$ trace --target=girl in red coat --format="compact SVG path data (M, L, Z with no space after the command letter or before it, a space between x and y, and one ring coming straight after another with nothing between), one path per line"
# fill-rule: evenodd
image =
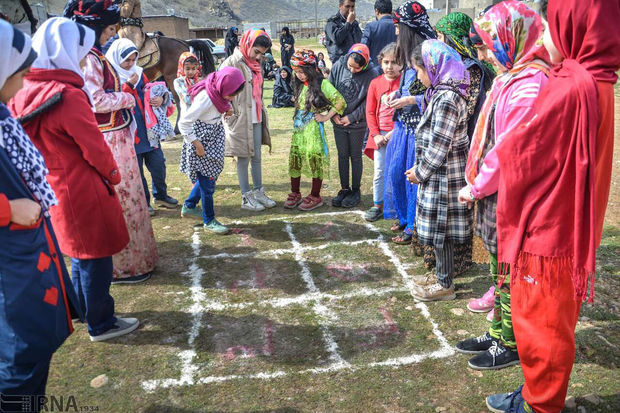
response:
M11 102L11 109L16 116L20 117L27 131L42 154L50 171L49 181L60 203L50 210L62 251L72 258L72 281L86 315L89 333L93 341L101 341L133 331L138 325L138 320L131 318L115 318L114 313L114 301L109 292L113 267L112 255L120 251L127 245L129 238L119 200L113 187L121 181L121 174L110 150L105 142L92 112L84 109L92 105L87 94L83 91L84 81L79 62L86 56L94 42L95 34L92 30L60 17L47 20L37 31L33 39L33 47L39 55L25 81L25 86Z

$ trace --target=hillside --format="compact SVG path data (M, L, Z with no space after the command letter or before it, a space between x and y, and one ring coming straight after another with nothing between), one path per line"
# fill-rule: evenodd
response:
M190 18L191 26L200 27L213 25L226 26L243 22L254 22L304 20L314 20L315 12L314 0L309 0L175 0L141 0L143 15L167 15L169 9L173 9L176 15ZM319 0L318 15L320 20L324 20L336 12L338 0ZM362 16L369 17L373 15L374 0L357 0L357 12ZM50 13L60 14L67 0L46 0L42 2L47 5Z

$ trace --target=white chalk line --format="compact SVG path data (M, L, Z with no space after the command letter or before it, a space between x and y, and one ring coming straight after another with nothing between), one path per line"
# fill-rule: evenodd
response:
M338 345L327 326L321 324L320 326L331 363L327 366L297 371L262 372L244 375L212 376L194 379L199 367L192 362L196 355L195 340L199 333L204 312L248 307L252 305L280 307L309 302L314 302L313 310L318 316L326 321L337 321L336 315L319 301L322 300L339 300L353 297L379 295L397 292L411 291L414 282L406 270L412 268L412 264L403 264L390 248L380 231L370 223L364 224L368 229L379 235L377 239L360 240L351 243L339 242L350 245L354 243L358 245L376 243L400 274L406 289L364 289L348 294L334 295L320 292L314 283L310 270L303 256L304 251L325 249L337 243L329 243L313 247L303 247L295 237L290 220L319 216L334 216L356 214L360 216L365 214L361 211L328 212L327 213L305 214L270 218L271 221L286 221L286 230L293 245L291 249L273 250L272 255L292 254L300 265L302 277L309 292L298 297L273 299L255 303L224 304L207 299L200 284L205 271L196 264L199 258L212 258L200 255L200 238L197 230L192 236L192 246L194 255L188 273L191 279L190 290L193 302L190 313L194 315L188 341L190 349L179 353L182 364L180 379L147 380L142 383L144 390L150 393L158 388L178 387L197 384L208 384L240 379L256 379L267 380L295 374L317 374L334 372L342 370L356 371L376 367L391 367L396 368L406 365L415 364L427 359L440 359L452 356L455 352L431 316L426 303L418 302L416 306L431 324L433 333L437 338L441 347L436 351L389 359L384 361L353 365L344 360L338 351ZM255 256L258 254L217 254L222 258L239 258ZM235 221L232 225L243 225L249 222Z

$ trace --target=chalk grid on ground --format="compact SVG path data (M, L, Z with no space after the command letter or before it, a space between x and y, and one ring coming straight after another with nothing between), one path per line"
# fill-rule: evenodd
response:
M350 363L343 359L339 351L338 345L326 323L336 321L338 316L322 303L324 300L335 301L358 297L382 296L388 294L411 291L413 280L407 271L408 268L392 250L379 230L372 223L365 223L366 228L377 237L349 242L330 242L317 246L304 247L297 239L293 231L294 221L300 219L356 214L363 216L361 211L335 212L307 214L270 218L269 221L281 221L285 223L285 230L289 237L292 248L257 252L245 254L220 254L209 256L201 256L200 228L196 230L192 237L192 256L186 274L189 280L189 291L192 303L187 312L193 317L187 342L189 349L179 352L181 367L181 378L174 378L142 381L142 386L145 391L152 392L160 388L166 388L223 382L240 379L272 379L294 374L314 374L327 373L343 370L353 371L378 367L396 367L418 363L427 359L439 359L449 357L455 353L429 312L427 305L421 302L416 303L416 307L432 327L433 333L440 345L439 350L389 359L360 365ZM323 322L319 323L320 329L330 364L326 366L293 371L258 372L254 374L196 377L200 367L193 362L196 355L196 341L202 326L203 315L210 311L223 311L229 309L241 309L251 306L279 308L295 305L312 303L311 310ZM199 266L198 259L239 258L248 258L263 255L279 256L284 254L293 254L300 268L301 278L305 283L307 292L291 298L277 298L254 302L242 303L225 303L207 299L202 283L206 271ZM393 265L400 276L404 286L400 288L369 288L363 287L355 291L341 294L330 294L321 292L315 285L313 276L304 256L304 252L325 249L338 244L354 245L369 244L377 246ZM249 223L244 221L235 221L232 225L241 225Z

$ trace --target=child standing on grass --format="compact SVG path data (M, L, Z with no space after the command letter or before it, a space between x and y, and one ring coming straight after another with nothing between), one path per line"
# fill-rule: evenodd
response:
M327 67L326 64L324 56L325 55L321 52L320 51L317 55L317 68L320 70Z
M329 173L329 156L324 127L324 123L337 114L343 114L346 107L346 103L343 97L328 80L324 79L316 66L316 59L313 50L302 50L292 55L291 62L295 75L293 87L295 95L296 109L294 119L294 129L289 158L289 174L291 178L291 192L284 204L285 208L292 209L296 207L303 211L310 211L323 205L320 191L324 176ZM312 190L310 195L302 199L300 188L301 174L312 177Z
M398 90L400 85L402 65L398 59L397 44L391 43L384 47L378 56L378 60L381 65L383 74L372 81L369 88L366 106L366 118L369 130L369 135L364 153L374 161L373 199L374 205L366 212L365 219L370 222L378 221L383 214L384 180L385 158L386 146L390 138L394 125L394 109L387 104L387 97L393 92Z
M198 82L202 77L202 68L196 55L189 52L183 52L179 58L177 73L177 77L174 81L174 88L179 98L181 108L180 109L179 118L186 112L191 105L191 99L187 91Z
M191 216L203 219L203 228L207 231L222 235L227 234L230 230L217 221L213 205L213 196L216 182L224 166L225 134L222 121L222 114L233 116L233 109L230 103L244 88L246 82L240 69L226 67L212 74L189 89L188 94L192 100L192 105L187 111L183 113L179 122L179 128L184 137L180 166L181 172L185 173L195 185L192 191L182 207L182 216ZM197 207L198 201L202 202L203 210Z
M473 215L469 207L458 202L458 193L465 180L465 167L469 145L467 130L468 113L467 108L468 89L470 85L469 74L460 56L455 50L439 40L427 40L413 50L413 64L419 79L428 88L421 106L424 111L416 132L416 158L414 166L406 172L409 182L418 185L416 224L419 242L434 247L436 263L436 277L430 277L427 281L414 284L412 295L420 301L452 300L456 297L452 280L454 269L454 244L462 243L472 237Z

